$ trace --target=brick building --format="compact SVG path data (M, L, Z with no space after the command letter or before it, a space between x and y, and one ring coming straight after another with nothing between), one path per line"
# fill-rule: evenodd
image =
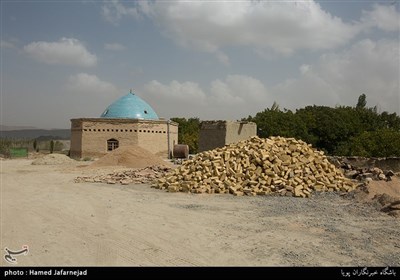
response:
M169 120L160 119L150 105L131 91L131 92L117 100L108 107L99 118L85 118L71 119L71 141L70 156L74 158L93 157L99 157L121 146L136 145L146 149L155 154L166 158L171 155L174 145L178 143L178 124Z

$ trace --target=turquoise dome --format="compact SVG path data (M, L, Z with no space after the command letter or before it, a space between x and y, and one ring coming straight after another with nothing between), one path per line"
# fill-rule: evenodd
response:
M142 119L155 120L159 119L157 115L150 105L132 92L120 98L107 107L100 117L103 118L121 118L138 119Z

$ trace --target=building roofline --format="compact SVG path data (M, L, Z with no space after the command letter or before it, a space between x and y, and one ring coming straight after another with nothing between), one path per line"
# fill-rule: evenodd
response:
M170 124L178 126L179 124L176 122L170 120L164 119L151 120L145 119L141 119L121 118L74 118L69 120L72 122L77 121L89 121L96 122L111 123L109 122L118 123L156 123L160 124L169 122Z

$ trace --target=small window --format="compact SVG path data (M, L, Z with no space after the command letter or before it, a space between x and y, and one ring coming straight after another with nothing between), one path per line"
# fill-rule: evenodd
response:
M153 133L154 133L154 131L150 131Z
M163 131L164 134L167 132Z
M117 132L120 130L116 129L116 133Z
M136 128L134 131L135 132L137 132Z
M91 129L88 130L91 131Z
M85 131L87 131L87 129L82 129Z
M107 132L109 132L109 129L107 129Z
M112 132L114 132L114 129L111 129Z
M107 141L107 151L111 151L117 149L119 146L119 141L113 138L108 140Z
M130 132L132 132L132 129L130 129Z
M139 132L142 132L142 130L139 130Z
M147 114L148 114L147 110L144 110L144 113Z
M106 129L102 129L103 133L105 130Z

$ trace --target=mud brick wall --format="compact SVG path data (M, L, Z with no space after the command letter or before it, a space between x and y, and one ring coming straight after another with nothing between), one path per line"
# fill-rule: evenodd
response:
M107 140L114 139L118 141L120 147L125 146L138 145L157 155L168 158L168 151L173 151L173 145L178 143L178 124L167 120L143 120L125 119L81 118L81 119L71 119L71 143L70 156L74 158L93 157L101 157L107 153Z
M227 145L227 144L236 143L240 141L248 139L251 137L256 135L257 129L256 124L252 122L245 122L225 121L222 120L218 121L203 121L201 124L199 142L199 152L210 150Z

